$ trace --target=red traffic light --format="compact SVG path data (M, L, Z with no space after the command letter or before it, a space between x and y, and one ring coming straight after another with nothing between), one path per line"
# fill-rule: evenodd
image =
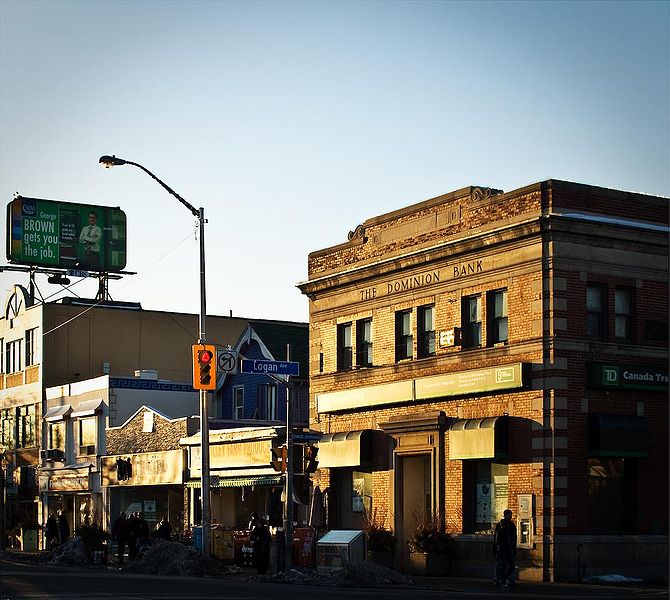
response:
M213 354L211 351L207 350L203 350L198 352L198 359L200 363L207 364L211 362L213 358Z

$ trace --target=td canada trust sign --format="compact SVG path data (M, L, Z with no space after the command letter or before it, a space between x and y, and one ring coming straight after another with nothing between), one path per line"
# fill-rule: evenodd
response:
M429 286L450 280L454 280L481 273L485 271L483 258L461 263L457 263L448 267L429 271L400 278L390 280L381 284L364 288L356 292L356 301L374 300L378 298Z

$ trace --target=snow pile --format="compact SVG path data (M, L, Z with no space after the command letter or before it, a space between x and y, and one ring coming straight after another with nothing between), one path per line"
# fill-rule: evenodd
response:
M141 559L128 563L124 570L131 572L165 575L199 576L208 575L224 575L227 571L226 567L219 561L213 558L205 559L193 547L174 542L160 540L148 548Z
M594 576L586 578L583 581L587 583L619 583L638 582L642 582L645 580L638 578L630 578L622 575L616 574L607 574L609 575Z
M314 570L302 568L296 568L268 576L250 578L259 580L280 583L328 586L345 586L368 587L398 585L408 584L410 580L402 574L370 561L362 561L357 563L347 564L344 569L329 573L319 573Z
M90 563L83 541L81 537L74 537L67 540L65 543L58 546L51 552L47 555L47 562L51 564L68 565L72 566L87 565Z

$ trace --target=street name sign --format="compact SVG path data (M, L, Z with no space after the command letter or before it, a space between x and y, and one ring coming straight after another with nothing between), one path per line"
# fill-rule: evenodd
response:
M295 376L299 375L299 362L242 359L240 373L262 374L281 375L288 375Z

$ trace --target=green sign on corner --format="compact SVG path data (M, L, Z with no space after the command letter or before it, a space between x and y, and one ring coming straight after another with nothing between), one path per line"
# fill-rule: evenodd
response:
M592 363L590 370L590 382L592 387L608 389L633 389L655 391L667 391L669 379L667 369L662 367L650 367L635 365Z

